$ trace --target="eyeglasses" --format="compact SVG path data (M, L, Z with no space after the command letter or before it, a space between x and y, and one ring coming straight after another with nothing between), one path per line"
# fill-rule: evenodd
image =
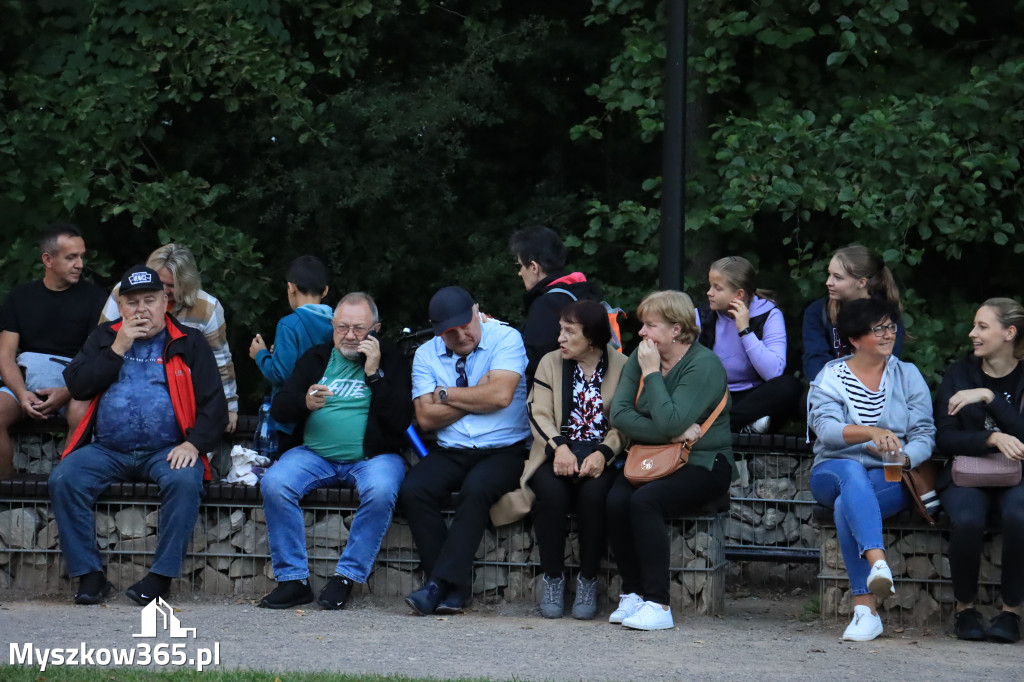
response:
M345 336L347 336L350 331L353 332L356 337L360 337L364 336L369 332L368 328L361 326L338 325L334 325L335 330Z
M871 328L871 332L877 337L883 337L886 331L887 331L895 335L898 330L898 325L895 323L890 323L886 325L878 325Z
M457 374L456 387L468 387L468 377L466 371L466 357L460 357L457 361L455 367Z

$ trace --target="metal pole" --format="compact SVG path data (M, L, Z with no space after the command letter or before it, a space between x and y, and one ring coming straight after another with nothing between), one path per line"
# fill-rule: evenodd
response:
M665 106L663 144L663 155L659 274L661 289L680 289L682 284L682 266L685 256L684 235L685 181L686 57L686 0L667 0L668 19L667 56L665 87Z

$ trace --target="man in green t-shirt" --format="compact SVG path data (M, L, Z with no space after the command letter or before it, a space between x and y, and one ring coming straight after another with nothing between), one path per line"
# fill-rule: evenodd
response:
M380 326L377 308L371 296L357 291L344 296L333 313L333 344L315 345L299 358L294 371L273 400L271 413L275 420L295 423L303 444L287 451L267 472L261 482L270 548L277 587L261 600L260 607L281 609L312 602L303 514L298 501L315 488L336 485L355 486L361 503L352 521L348 539L332 577L320 593L317 602L326 609L342 609L348 600L354 582L365 584L391 520L393 509L405 472L405 460L399 455L412 415L410 366L404 356L394 348L383 347L375 335Z

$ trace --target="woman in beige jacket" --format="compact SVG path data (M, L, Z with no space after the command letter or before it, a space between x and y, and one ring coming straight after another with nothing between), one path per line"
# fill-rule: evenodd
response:
M624 437L609 425L608 412L626 358L608 345L611 333L605 308L596 301L581 300L567 305L560 314L559 350L544 355L539 364L527 406L535 440L521 480L521 489L506 497L518 500L519 513L514 512L511 499L503 499L491 513L496 522L506 523L524 514L531 504L543 575L542 616L556 619L564 614L564 552L568 512L575 511L580 544L580 565L572 614L577 619L592 619L596 613L596 575L606 548L605 498L619 471L611 463L624 451Z

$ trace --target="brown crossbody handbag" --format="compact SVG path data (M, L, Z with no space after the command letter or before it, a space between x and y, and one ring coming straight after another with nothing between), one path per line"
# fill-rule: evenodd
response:
M686 464L695 440L661 445L633 445L629 449L624 468L624 475L633 485L640 485L666 476L673 473ZM700 425L701 435L705 433L714 421L721 413L728 401L728 389L726 389L722 399L707 419ZM641 378L634 404L642 392L644 383Z

